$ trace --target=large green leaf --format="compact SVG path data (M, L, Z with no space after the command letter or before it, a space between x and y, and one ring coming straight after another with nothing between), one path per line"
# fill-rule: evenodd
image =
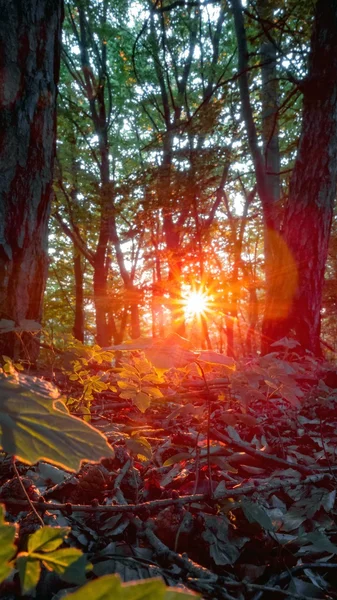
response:
M4 509L2 505L0 505L0 583L8 577L11 572L13 567L10 562L16 553L16 548L14 544L14 540L16 533L16 526L12 524L6 523L4 520Z
M168 589L162 580L155 578L123 584L117 575L105 575L94 581L90 582L73 593L65 596L63 600L81 600L84 598L90 598L90 600L125 600L186 600L190 598L200 597L193 593L181 592L176 589Z
M25 463L33 464L41 460L45 460L73 471L78 471L82 460L97 462L103 457L114 457L114 451L109 445L105 437L87 423L69 414L65 406L60 400L56 400L37 390L35 380L26 376L23 381L20 375L16 380L0 374L0 447L6 452L15 456Z
M29 536L28 543L28 552L21 552L18 556L16 562L19 573L21 583L21 587L23 594L29 593L34 594L38 582L40 577L42 565L49 570L58 574L61 578L70 583L80 584L84 584L86 580L86 571L92 567L81 550L74 548L58 548L62 543L69 532L71 528L65 528L45 526Z
M29 536L28 545L28 553L37 552L52 552L56 550L63 542L65 538L68 534L70 532L70 528L66 527L61 528L59 527L54 527L46 526L39 529L35 532Z
M16 562L16 566L19 572L22 593L26 594L30 593L33 594L38 583L40 577L41 571L41 564L39 560L32 557L27 553L21 553Z
M41 561L47 569L55 572L62 576L68 571L69 567L75 563L80 563L83 574L84 577L85 573L85 568L87 561L85 556L80 549L72 548L63 548L47 553L33 553L31 557L37 558ZM68 576L66 580L74 583L78 582L77 578L74 580Z

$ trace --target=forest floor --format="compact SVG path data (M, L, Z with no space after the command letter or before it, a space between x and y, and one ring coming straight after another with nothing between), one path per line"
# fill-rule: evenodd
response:
M196 591L205 599L258 600L289 598L306 599L337 598L336 570L337 566L337 374L332 367L309 356L302 357L289 350L257 359L242 360L234 371L220 364L180 371L173 368L157 386L160 392L143 413L120 387L95 393L90 409L92 426L104 433L115 450L115 459L104 459L98 464L84 463L79 473L72 474L43 462L32 467L17 462L20 475L33 501L38 501L46 524L72 528L67 543L87 552L95 576L118 572L124 581L161 576L168 585ZM36 517L26 509L11 462L4 456L1 460L0 502L6 503L7 517L20 523L20 537L32 532L37 528ZM72 589L51 573L46 573L37 590L37 598L58 600ZM62 379L61 392L68 395L71 385L74 398L78 392L78 383ZM119 379L114 369L111 375L107 370L103 376L115 382ZM15 593L5 591L1 598L16 598Z

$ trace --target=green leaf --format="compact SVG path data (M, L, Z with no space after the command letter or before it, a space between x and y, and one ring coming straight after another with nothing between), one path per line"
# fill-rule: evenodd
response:
M201 596L200 595L193 592L187 591L182 591L178 589L172 588L168 589L167 589L164 595L164 600L191 600L191 598L201 598Z
M75 563L80 560L82 565L85 571L86 560L83 564L83 554L81 550L74 548L61 548L52 552L44 554L35 553L31 556L42 561L44 566L49 570L53 571L61 576L65 574L69 567ZM70 582L76 583L76 580Z
M13 567L10 561L16 553L16 548L14 544L14 540L16 533L16 525L11 524L4 522L4 507L0 504L0 584L8 577L11 572Z
M125 390L133 391L138 389L138 386L134 383L130 381L119 380L118 382L117 380L117 384L120 389Z
M91 600L117 600L187 600L200 597L192 592L181 592L177 589L167 588L162 580L156 578L123 584L118 575L106 575L90 582L75 592L64 597L63 600L83 600L83 598L87 598Z
M241 505L244 513L249 523L257 523L264 529L268 531L274 531L274 527L272 522L268 514L264 508L260 505L256 503L250 501L246 499L243 499Z
M138 392L132 399L133 402L137 407L140 411L144 413L150 405L151 403L151 397L146 394L142 392Z
M120 578L116 575L105 575L93 581L91 581L73 593L66 595L62 600L82 600L85 598L92 600L113 600L111 599L118 600L119 597L118 592L121 587Z
M138 437L140 438L133 438L126 440L126 444L129 450L135 454L143 456L147 459L151 459L152 457L152 450L150 445L148 441L144 438Z
M114 457L114 452L103 435L88 424L77 418L70 415L65 406L60 400L56 401L36 391L31 391L30 383L34 384L34 379L25 375L23 384L20 374L16 379L8 378L0 374L0 445L4 451L17 457L25 463L33 464L41 460L47 461L72 471L77 471L80 467L82 460L97 462L103 457Z
M70 532L70 528L66 527L55 527L45 526L35 532L29 536L28 543L28 553L30 554L37 551L46 552L51 552L57 549L63 542L65 538Z
M164 467L167 467L177 463L184 460L189 460L192 458L191 454L184 452L180 453L178 453L173 456L172 456L166 460L163 464Z
M159 388L155 387L143 387L142 390L145 393L155 398L159 398L163 397L163 394Z
M211 364L217 364L225 366L230 369L235 370L236 364L233 358L215 352L213 351L207 350L201 352L197 358L197 361L210 363Z
M84 585L86 582L86 573L93 568L92 564L88 562L86 554L82 554L78 559L70 563L64 572L60 575L63 580L69 583L73 583L79 585Z
M6 355L2 355L2 357L5 363L8 363L12 365L13 363L12 359Z
M16 561L16 566L19 572L22 593L27 594L36 595L31 592L34 592L39 580L41 571L41 565L39 560L31 557L26 553L21 553L18 557Z

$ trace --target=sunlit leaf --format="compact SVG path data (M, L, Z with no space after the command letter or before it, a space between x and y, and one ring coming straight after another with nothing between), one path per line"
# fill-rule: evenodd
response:
M28 553L21 553L17 559L16 564L19 574L21 586L22 593L25 594L32 593L35 589L38 583L40 577L41 569L41 564L39 560L30 556Z
M45 460L73 471L78 471L82 460L97 462L103 457L114 457L114 452L103 435L88 424L77 418L70 415L64 405L60 402L31 391L29 387L30 379L26 376L22 384L21 379L13 380L0 374L0 445L4 451L17 457L24 462L32 464L41 460Z
M133 402L141 412L145 412L149 407L151 404L151 397L143 392L139 392L132 398Z
M82 551L76 548L63 548L44 554L34 553L33 556L38 556L43 563L46 568L59 574L59 575L63 575L72 564L80 560L82 565L85 565L86 561L85 559L83 563L83 556Z
M10 562L16 553L16 548L14 544L14 541L16 533L16 525L11 524L4 522L4 509L2 505L0 505L0 583L9 576L12 570L13 566Z
M197 358L197 362L205 362L213 364L223 365L227 367L232 370L235 370L236 364L233 358L215 352L213 351L207 350L205 351L201 351Z
M90 582L75 592L64 597L64 600L83 600L83 598L87 598L91 600L126 600L187 600L191 598L201 597L191 592L187 592L172 588L168 589L162 580L156 578L128 583L121 583L120 578L116 575L106 575Z
M174 455L167 459L163 464L164 467L167 467L177 463L185 460L189 460L192 458L191 454L182 452Z
M126 444L129 450L134 454L143 456L147 459L152 459L152 451L151 447L149 443L146 439L141 437L136 437L138 438L133 438L126 440Z
M163 394L159 388L153 387L143 387L142 390L145 393L155 398L159 398L163 397Z
M70 532L70 528L64 527L65 528L58 527L54 527L46 526L39 529L35 532L29 536L28 545L27 549L29 553L36 552L36 551L49 552L56 550L63 542L65 538Z
M134 383L130 381L119 380L117 383L118 387L123 390L137 390L138 386Z

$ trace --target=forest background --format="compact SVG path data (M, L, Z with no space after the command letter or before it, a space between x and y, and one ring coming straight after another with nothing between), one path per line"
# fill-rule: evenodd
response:
M53 343L60 344L68 333L87 343L95 342L104 347L141 336L165 336L172 330L191 339L194 346L214 349L235 356L267 352L274 340L295 335L304 348L320 355L323 346L335 350L336 316L334 294L337 266L333 216L336 182L336 73L337 37L335 2L259 0L255 1L153 2L79 0L66 3L63 25L57 120L57 147L49 229L49 273L44 304L43 325ZM40 321L45 266L33 268L25 293L16 276L2 279L2 317L27 331L32 321ZM27 240L20 245L18 232L31 228L36 238L45 236L40 213L34 226L30 213L22 221L20 208L11 210L4 202L4 223L12 222L13 240L4 226L4 270L10 253L17 259ZM203 295L204 312L188 314L185 308L192 291ZM13 342L7 334L6 354L14 355ZM4 145L1 160L7 161Z
M69 600L86 596L93 600L118 589L118 598L187 598L185 590L166 590L162 581L150 579L135 586L121 585L113 572L129 580L161 575L168 585L183 584L208 598L267 598L276 593L295 598L335 597L336 543L336 369L322 358L322 351L335 357L336 222L334 216L337 176L337 1L219 0L71 0L0 0L0 497L11 523L6 523L0 505L1 589L9 597L61 598L68 583ZM87 586L72 594L74 584Z

